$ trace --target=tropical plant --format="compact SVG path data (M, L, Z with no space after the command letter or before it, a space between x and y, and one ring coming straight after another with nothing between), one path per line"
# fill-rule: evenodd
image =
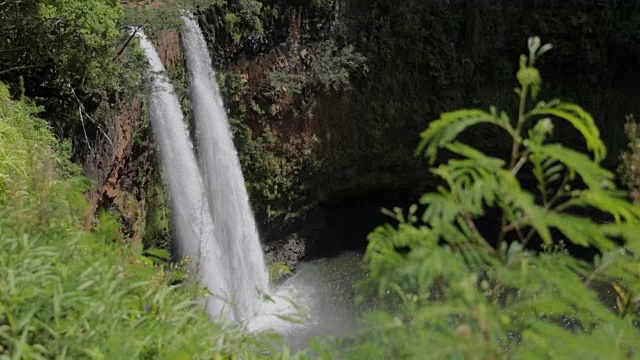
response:
M7 39L2 45L2 75L9 75L16 72L31 75L27 70L36 69L41 73L52 70L56 72L53 78L40 79L51 83L44 86L62 86L69 82L77 86L84 77L88 82L95 76L100 76L92 72L99 70L111 71L113 66L109 64L113 45L119 34L117 24L123 12L117 0L91 0L87 1L67 0L61 1L40 0L25 2L20 1L3 3L0 12L4 21L0 26Z
M363 332L363 337L376 340L349 344L343 355L349 357L423 358L427 353L433 358L573 358L587 355L591 358L630 358L635 356L640 339L637 326L640 283L639 261L640 241L640 210L629 203L624 192L616 189L613 181L614 175L599 165L607 153L593 118L578 105L557 100L549 102L537 101L542 83L536 62L552 45L541 45L540 38L529 38L529 56L522 55L517 75L519 106L515 119L493 107L489 111L467 109L444 113L421 134L422 141L417 149L432 165L446 150L449 160L431 170L443 181L436 191L424 194L420 201L424 208L413 205L406 214L400 209L386 212L401 223L396 227L384 225L371 232L365 260L372 273L366 285L379 296L399 303L397 311L370 313L371 328ZM488 155L459 141L462 133L480 125L496 126L503 131L511 146L510 155L504 158ZM583 137L587 154L554 142L553 129L565 123ZM596 254L592 264L589 260L587 249ZM582 258L569 254L581 249Z
M42 109L23 103L11 101L9 91L6 85L0 82L0 207L7 209L14 209L23 216L24 221L32 221L36 224L64 228L76 225L79 218L85 215L84 198L80 191L86 187L86 182L76 177L81 173L79 167L70 161L69 143L57 143L47 122L34 116ZM56 213L55 222L51 218L52 213ZM75 191L68 191L71 187Z

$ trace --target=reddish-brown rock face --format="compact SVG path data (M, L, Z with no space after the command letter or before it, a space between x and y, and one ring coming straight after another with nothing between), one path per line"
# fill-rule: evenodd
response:
M142 114L142 104L138 99L134 99L129 103L118 101L119 114L113 118L106 131L109 138L103 137L92 148L84 160L83 166L86 175L94 181L94 186L87 192L87 197L94 208L102 201L103 197L114 199L119 194L119 178L134 144L134 135L139 127Z

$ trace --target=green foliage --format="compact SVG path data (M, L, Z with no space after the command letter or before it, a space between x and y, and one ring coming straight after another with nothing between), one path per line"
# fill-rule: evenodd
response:
M43 116L50 120L58 137L71 140L76 155L82 151L81 143L90 148L96 137L104 136L109 125L110 106L118 99L131 99L142 92L145 59L142 53L131 47L123 48L119 45L127 41L127 33L122 27L123 10L119 0L35 0L4 2L0 8L0 31L6 36L0 47L0 79L10 85L14 97L28 96L43 107Z
M175 0L164 2L160 4L154 4L154 1L148 0L143 1L130 1L128 5L124 8L124 14L122 23L127 26L144 28L146 32L152 33L159 30L182 28L184 25L180 17L185 13L191 13L199 9L206 8L210 6L226 3L226 0Z
M270 56L276 56L276 67L265 72L266 83L258 86L259 91L256 95L266 97L277 109L270 115L282 115L287 110L292 111L297 115L309 118L313 117L313 108L316 102L316 98L322 95L342 94L353 88L352 81L353 77L365 74L367 70L366 58L355 50L352 45L340 45L334 40L330 39L314 43L304 44L294 40L286 44L288 53L280 55L276 53Z
M3 67L17 67L21 68L36 67L54 68L61 81L97 76L92 72L96 65L108 65L104 70L111 68L103 55L109 53L119 34L116 26L122 12L117 0L98 0L82 1L72 0L56 1L42 0L26 2L11 2L3 4L1 11L4 20L2 32L7 35L7 40L3 45L7 51L2 52Z
M127 64L112 61L117 52L116 43L122 33L119 28L123 12L118 0L91 0L87 1L69 0L59 1L40 0L25 2L6 2L1 9L3 21L1 32L7 36L7 41L3 43L0 60L2 77L15 83L18 75L23 75L29 94L35 93L40 96L47 95L60 95L71 96L71 89L76 89L84 100L89 92L103 97L123 80L121 74Z
M62 143L59 147L46 121L34 116L40 109L21 102L12 102L6 85L0 83L0 145L0 206L18 209L20 213L36 215L31 219L38 224L64 228L74 225L77 217L86 213L87 207L83 206L84 198L75 188L86 189L86 180L70 177L79 175L79 169L71 163L68 144ZM53 213L57 214L55 221L47 221ZM59 176L66 176L68 181L60 181Z
M520 106L516 118L497 110L460 110L444 114L424 131L418 153L424 154L432 164L445 149L450 159L432 170L443 182L436 190L421 197L422 211L415 205L405 214L400 208L388 213L401 223L397 228L387 224L371 232L365 258L372 274L365 286L372 288L378 296L399 304L397 311L369 313L369 327L352 343L345 343L341 357L352 358L363 353L380 358L423 358L425 353L435 358L566 358L584 356L592 358L634 358L640 339L638 328L640 279L638 250L640 246L640 210L627 201L624 193L615 189L612 173L599 166L606 153L593 118L578 106L556 100L534 104L541 88L541 80L534 62L551 47L542 45L537 37L529 40L530 56L523 56L518 74ZM505 159L488 155L459 141L462 133L479 124L497 126L512 144L511 156ZM587 154L551 141L554 125L559 121L568 122L583 137ZM586 246L598 251L593 263L570 255L567 250ZM486 226L483 222L496 213L501 220ZM606 293L615 293L615 300L605 297Z
M264 33L263 25L260 16L263 6L262 2L253 0L241 0L231 5L230 11L226 13L224 19L226 28L234 43L238 44L243 41L259 41Z
M315 177L321 168L322 163L317 154L319 141L316 137L311 137L305 134L293 137L283 141L267 127L262 135L254 139L251 129L246 125L232 118L232 125L235 131L235 135L240 151L240 161L243 169L248 191L251 197L254 210L258 217L269 220L281 217L284 223L303 215L313 203Z
M47 44L48 48L57 52L53 57L57 63L56 70L66 75L66 77L77 76L85 77L93 87L101 83L99 79L106 71L113 71L114 64L109 64L105 55L111 53L115 41L119 34L117 23L122 13L117 0L98 0L88 1L65 0L61 1L42 1L38 10L42 23L54 34L54 44Z
M162 248L163 249L170 249L171 235L171 221L170 204L168 192L164 186L153 184L149 184L146 189L148 206L146 214L144 234L142 239L145 246Z
M152 278L156 270L151 266L122 261L122 255L116 251L132 251L107 245L117 232L117 224L113 223L98 229L95 234L81 233L60 233L34 234L26 231L3 214L1 222L0 246L2 250L0 257L1 286L5 289L0 296L0 353L17 358L48 358L63 355L72 358L86 357L99 358L210 358L217 354L243 354L252 341L241 331L232 327L220 327L210 322L194 299L196 295L195 288L184 285L171 287L160 278Z
M269 271L269 281L274 284L282 282L285 279L293 274L292 270L289 268L285 262L275 262L269 266L268 273Z
M253 0L241 0L237 1L219 1L202 12L204 23L203 31L209 39L209 45L213 61L217 64L223 64L235 58L244 51L252 52L261 47L267 42L265 31L265 19L272 17L276 17L280 14L277 6L265 5L263 1Z
M143 253L138 245L123 238L121 225L110 216L103 215L93 221L96 225L88 231L87 204L82 193L86 188L84 182L69 178L69 164L61 168L56 164L68 162L56 150L56 141L46 122L34 116L37 109L29 105L10 100L6 85L0 85L0 180L0 287L0 357L20 359L73 358L127 358L206 359L257 358L267 353L279 357L277 342L249 334L238 325L212 323L196 299L206 292L195 285L183 262L177 265L168 263L169 253L165 250L150 248Z
M357 73L366 72L367 68L365 64L366 58L355 50L351 44L340 48L334 40L327 40L319 43L314 50L312 62L312 74L315 84L320 90L326 93L333 93L351 89L351 79L352 75Z

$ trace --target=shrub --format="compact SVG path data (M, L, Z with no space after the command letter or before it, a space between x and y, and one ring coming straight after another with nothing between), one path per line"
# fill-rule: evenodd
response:
M0 83L0 144L0 206L13 209L40 225L57 226L64 228L75 225L79 216L85 212L86 208L83 204L84 198L80 192L86 185L86 181L73 177L80 173L78 166L71 163L69 143L58 144L47 122L34 116L40 109L21 102L15 102L11 100L8 89L4 84ZM60 175L65 175L68 179L64 182ZM54 211L57 215L52 218Z
M640 284L638 269L640 210L625 199L625 194L614 187L613 174L599 166L607 151L592 117L577 105L556 100L536 103L542 82L534 63L552 46L542 45L537 37L529 40L529 56L521 56L517 78L520 86L516 90L520 104L517 116L513 118L493 107L489 111L466 109L443 114L421 134L422 140L417 152L434 164L444 149L448 152L449 161L431 169L443 182L435 192L424 194L420 200L423 210L414 205L405 213L400 209L386 212L400 222L399 226L384 225L371 232L365 260L372 273L364 287L372 290L380 297L399 304L397 310L373 312L367 317L372 326L362 332L360 341L344 343L343 357L422 358L427 354L434 358L573 358L584 355L593 358L630 358L635 356L640 339L637 327ZM462 132L480 124L498 126L509 139L512 151L506 159L485 154L456 140ZM587 154L551 141L554 127L560 122L570 124L585 140ZM588 247L597 254L593 262L571 256L567 250ZM492 215L499 219L496 224L483 222ZM606 293L614 294L615 299L606 299ZM600 221L586 214L598 214Z

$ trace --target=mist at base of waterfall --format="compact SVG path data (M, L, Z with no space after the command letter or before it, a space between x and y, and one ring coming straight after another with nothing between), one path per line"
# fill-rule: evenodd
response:
M295 274L281 284L272 288L268 297L274 300L263 303L261 314L248 323L248 329L253 332L273 331L282 335L289 346L295 349L305 348L309 340L315 337L343 337L358 329L357 317L368 305L355 305L356 284L367 274L362 266L362 255L354 252L347 252L336 257L319 259L299 264Z

